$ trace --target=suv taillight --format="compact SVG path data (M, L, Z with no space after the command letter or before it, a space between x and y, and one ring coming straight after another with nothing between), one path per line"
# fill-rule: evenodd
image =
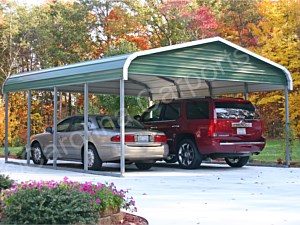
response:
M208 135L210 137L216 137L217 135L217 133L215 133L216 125L215 121L214 120L210 120L209 124Z
M261 119L261 125L262 131L262 135L264 135L265 131L264 121Z

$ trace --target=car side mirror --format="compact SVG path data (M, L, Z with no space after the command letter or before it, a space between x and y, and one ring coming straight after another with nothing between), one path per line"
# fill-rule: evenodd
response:
M45 133L53 133L53 131L52 127L46 127L45 131L47 132Z
M140 121L141 121L141 116L139 115L135 115L134 118L135 120Z

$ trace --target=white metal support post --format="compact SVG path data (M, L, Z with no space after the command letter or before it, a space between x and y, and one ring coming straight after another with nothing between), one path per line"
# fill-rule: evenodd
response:
M288 86L286 86L285 89L285 114L286 120L285 124L286 134L286 164L289 168L290 164L290 132L289 115L289 98L288 94L289 94L288 90Z
M83 152L84 158L84 170L85 172L88 171L88 85L86 82L84 85L84 154Z
M28 90L28 95L27 93L28 100L28 104L27 121L27 137L26 154L27 164L30 164L30 154L31 148L30 144L31 128L31 90Z
M8 94L7 92L4 93L5 105L5 163L9 162L8 161L8 116L9 118L8 113L8 103L9 99Z
M249 95L248 84L246 83L244 83L245 90L244 95L244 97L247 101L249 99Z
M53 167L56 168L57 166L58 148L57 150L58 142L57 125L57 108L58 110L57 103L57 98L58 96L57 91L57 87L54 87L54 109L53 126Z
M124 104L124 97L125 93L124 88L124 81L123 77L120 81L120 169L121 177L124 177L125 175L125 121Z

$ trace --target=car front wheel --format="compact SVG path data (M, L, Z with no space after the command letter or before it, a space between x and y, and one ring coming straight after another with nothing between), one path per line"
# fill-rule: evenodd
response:
M32 159L34 163L34 164L43 165L47 164L48 161L44 155L41 147L39 143L34 143L32 146L31 151Z
M226 163L230 166L233 167L242 167L247 164L249 160L249 156L245 156L243 157L229 158L225 158Z
M197 147L193 140L187 139L183 139L179 144L177 148L177 158L180 166L185 169L194 169L200 166L200 165L202 161L202 156L199 152Z

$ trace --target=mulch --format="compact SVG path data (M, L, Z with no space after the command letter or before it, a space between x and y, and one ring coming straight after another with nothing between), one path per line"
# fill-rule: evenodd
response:
M123 219L119 225L147 225L149 224L147 220L145 218L135 215L129 213L125 213L125 215Z

